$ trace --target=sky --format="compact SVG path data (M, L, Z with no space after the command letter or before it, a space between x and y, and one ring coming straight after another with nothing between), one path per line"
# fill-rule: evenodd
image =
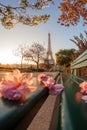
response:
M55 58L55 53L56 53L61 49L69 49L73 48L77 49L77 46L69 39L73 39L73 36L79 36L80 33L84 34L84 30L86 30L86 27L84 27L83 28L81 20L80 23L76 26L66 27L62 26L56 22L60 14L60 10L58 9L59 3L63 0L55 0L55 5L50 5L50 7L42 10L41 11L37 11L35 10L34 12L30 10L29 14L34 15L34 13L39 14L44 14L46 13L51 15L50 21L49 19L47 22L48 23L40 23L38 26L32 27L20 24L16 24L15 27L9 30L4 28L0 22L0 63L3 64L9 64L14 63L16 64L21 62L20 57L15 56L13 53L14 50L17 49L20 44L29 44L31 46L34 42L38 42L44 45L44 46L47 50L48 42L48 34L50 31L51 37L51 46L53 54L54 60ZM6 0L3 2L8 2L11 0ZM14 0L15 2L19 0ZM3 1L1 0L0 0L1 3ZM5 3L7 4L9 3ZM14 2L13 4L15 4Z

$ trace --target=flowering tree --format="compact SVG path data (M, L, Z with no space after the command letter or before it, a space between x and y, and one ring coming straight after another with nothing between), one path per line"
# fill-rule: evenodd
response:
M11 3L5 4L4 5L5 1L3 4L3 0L1 1L0 2L0 19L3 26L4 24L4 27L9 29L15 27L13 26L17 23L21 23L26 25L33 26L37 25L41 22L46 22L50 17L51 16L46 14L44 15L34 16L30 16L29 13L29 9L35 10L33 9L38 10L43 9L43 8L48 6L50 2L54 1L52 0L36 0L36 2L34 2L30 3L29 0L20 0L20 1L18 0L18 5L14 0L14 2L16 6L13 6L13 3L11 6Z
M60 25L68 26L73 25L77 25L81 18L82 21L83 19L83 25L86 25L87 23L87 0L62 0L64 1L60 3L59 9L61 10L61 14L59 18L58 19L58 23L62 24Z
M31 2L28 0L20 0L20 1L18 0L18 3L17 3L14 1L15 4L11 4L11 2L7 3L9 4L5 3L3 0L1 1L0 2L0 19L3 26L8 29L13 28L16 23L21 23L26 25L33 26L37 25L42 22L46 22L50 17L50 14L38 15L30 15L30 10L28 9L35 10L40 10L44 8L49 6L49 3L54 3L54 0L32 0L32 2ZM81 18L82 21L83 19L83 25L87 24L87 0L62 0L62 1L59 6L59 8L61 12L61 13L58 19L58 23L62 24L60 25L68 26L73 25L77 25Z

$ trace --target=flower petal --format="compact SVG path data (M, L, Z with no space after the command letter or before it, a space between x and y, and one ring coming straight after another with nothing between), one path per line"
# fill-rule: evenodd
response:
M86 101L84 102L87 103L87 95L83 95L82 98L82 100Z
M61 84L56 84L52 86L49 90L49 94L53 95L57 95L61 93L64 89L63 85Z
M2 79L2 81L0 83L0 92L3 97L8 99L11 100L17 100L21 99L21 98L26 96L27 93L28 95L31 91L35 91L36 89L36 87L35 86L31 86L31 85L33 82L32 83L33 74L30 74L28 77L25 73L21 73L19 70L15 69L17 70L14 70L12 74L8 75Z

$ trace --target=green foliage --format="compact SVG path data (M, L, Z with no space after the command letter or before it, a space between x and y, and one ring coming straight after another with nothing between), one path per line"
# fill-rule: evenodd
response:
M72 61L72 57L76 50L74 49L66 49L62 50L62 49L54 55L56 55L56 64L60 66L65 66L63 65L68 66L69 66L71 61Z

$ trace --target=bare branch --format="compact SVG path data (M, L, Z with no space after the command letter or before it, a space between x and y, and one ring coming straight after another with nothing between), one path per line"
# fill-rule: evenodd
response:
M87 49L87 34L85 38L81 32L79 36L74 36L74 39L69 39L76 44L78 48L80 54ZM87 32L85 31L84 31L86 35Z

